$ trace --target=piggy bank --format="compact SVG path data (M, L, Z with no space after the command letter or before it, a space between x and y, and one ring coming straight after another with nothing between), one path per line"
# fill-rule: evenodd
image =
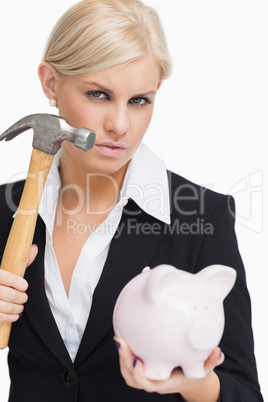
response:
M148 379L157 380L164 380L169 378L173 369L180 366L185 376L192 378L201 378L205 376L204 363L213 350L220 342L224 328L224 317L223 300L231 290L236 280L236 271L229 267L221 265L212 265L195 274L186 272L169 265L160 265L153 269L145 268L142 273L133 278L122 290L115 305L113 316L113 325L116 336L124 338L135 356L142 360L145 368L145 375Z

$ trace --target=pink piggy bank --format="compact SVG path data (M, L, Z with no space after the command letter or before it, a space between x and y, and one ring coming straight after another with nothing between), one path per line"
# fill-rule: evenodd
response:
M205 376L204 363L214 348L218 346L224 330L224 317L223 300L231 290L236 280L236 270L222 265L212 265L195 274L186 272L169 265L160 265L152 270L148 267L140 274L131 280L123 289L118 298L114 309L113 320L114 329L116 336L124 338L135 356L142 360L144 364L146 377L153 380L164 380L168 378L175 367L181 367L185 376L192 378L201 378Z

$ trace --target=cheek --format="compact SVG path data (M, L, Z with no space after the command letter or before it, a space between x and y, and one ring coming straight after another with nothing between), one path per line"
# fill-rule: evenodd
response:
M84 101L77 101L73 100L71 101L65 101L61 104L59 101L59 111L60 115L68 120L70 124L76 127L83 127L94 130L99 130L99 128L103 122L103 114L98 108L91 105Z
M85 124L87 119L86 118L89 114L85 110L85 103L81 101L81 96L78 96L75 91L71 90L69 91L65 87L58 92L58 103L59 115L69 121L71 125L78 127L86 126Z
M135 118L133 127L136 132L138 137L141 138L144 136L151 121L153 113L153 108L149 110Z
M153 112L154 111L150 110L142 115L141 114L133 120L132 124L133 123L131 132L128 138L129 138L129 144L131 144L131 149L129 154L128 157L131 158L143 139L144 136L147 130L151 120Z
M67 119L71 125L79 127L81 127L82 120L85 120L85 114L83 109L74 101L63 101L59 100L58 103L59 112L60 116L61 116Z

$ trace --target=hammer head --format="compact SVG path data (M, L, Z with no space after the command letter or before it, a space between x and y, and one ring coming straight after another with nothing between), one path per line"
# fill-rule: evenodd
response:
M8 141L11 140L21 133L31 128L34 130L33 141L33 148L34 148L49 154L56 154L61 146L62 141L68 141L74 144L77 148L88 151L94 146L96 136L94 131L84 128L74 128L64 119L55 115L45 114L33 114L23 118L13 125L0 136L0 141L4 140Z

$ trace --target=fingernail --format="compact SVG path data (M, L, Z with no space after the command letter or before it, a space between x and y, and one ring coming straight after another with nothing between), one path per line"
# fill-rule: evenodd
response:
M133 363L133 368L135 368L137 364L137 361L139 360L135 359Z
M118 350L121 348L121 344L119 342L115 341L115 344Z

